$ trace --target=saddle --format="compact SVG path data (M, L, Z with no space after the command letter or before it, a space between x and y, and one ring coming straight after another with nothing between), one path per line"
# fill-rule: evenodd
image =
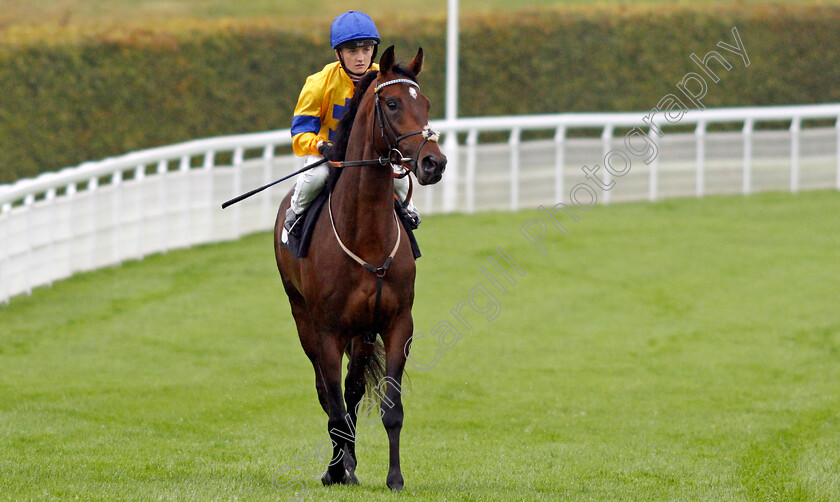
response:
M318 196L304 213L300 215L295 223L295 227L299 227L296 231L289 233L287 241L281 243L297 260L306 257L311 240L318 217L328 198L329 190L325 189ZM396 198L394 199L395 209L400 221L407 233L415 260L421 257L421 253L417 241L411 228L411 222L404 211L400 211L400 203Z

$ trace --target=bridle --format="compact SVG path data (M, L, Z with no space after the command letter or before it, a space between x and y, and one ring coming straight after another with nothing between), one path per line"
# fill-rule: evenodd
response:
M374 90L374 98L375 118L372 124L372 129L374 129L378 118L380 132L386 141L388 148L388 155L389 163L402 166L405 170L400 177L407 175L408 171L403 164L407 162L413 163L416 170L419 166L419 160L420 152L428 141L437 141L440 135L431 129L428 124L421 130L414 131L398 135L390 121L384 113L379 95L379 91L386 86L403 83L414 87L419 90L419 84L412 80L402 78L388 81L378 85ZM402 152L398 149L400 141L419 134L423 135L423 141L417 149L414 159L403 157ZM392 144L391 137L395 138ZM393 162L398 159L400 162Z
M405 177L411 171L404 164L413 163L416 170L419 166L419 157L422 149L428 141L438 141L440 135L427 124L423 129L403 134L398 134L384 112L379 95L379 90L386 86L404 83L419 89L419 84L409 79L400 78L384 82L375 87L374 116L371 127L371 141L373 141L377 120L379 124L379 130L388 147L388 153L376 159L355 161L329 162L334 167L346 167L371 165L398 166L403 168L403 173L393 176L397 178ZM381 267L375 267L354 253L343 243L336 229L331 207L331 192L327 201L331 226L336 239L344 252L352 259L377 277L377 287L372 326L376 326L379 321L379 314L384 278L399 248L401 233L400 225L395 211L394 217L397 228L397 237L395 245L384 263ZM417 150L414 158L404 157L398 146L401 141L421 133L424 139ZM377 335L376 331L365 332L365 342L374 343ZM406 200L410 199L410 190Z
M401 135L397 133L384 111L379 95L379 91L386 86L397 84L407 84L419 90L420 86L417 82L404 78L387 81L378 85L374 89L374 119L371 124L371 141L373 141L378 122L380 133L386 142L388 150L387 156L380 153L380 158L355 161L343 161L329 162L334 167L346 167L376 165L402 167L404 172L394 177L400 178L405 177L410 172L405 163L414 164L416 170L419 166L419 157L422 149L428 141L438 142L440 134L432 130L428 123L423 129L410 132ZM414 158L404 156L398 148L400 141L419 134L425 138L417 149Z

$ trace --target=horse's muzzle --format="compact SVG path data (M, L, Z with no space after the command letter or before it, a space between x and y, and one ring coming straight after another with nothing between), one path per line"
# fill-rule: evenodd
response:
M415 173L421 185L427 185L437 183L441 179L447 163L447 158L442 155L429 155L422 158L420 168L418 173Z

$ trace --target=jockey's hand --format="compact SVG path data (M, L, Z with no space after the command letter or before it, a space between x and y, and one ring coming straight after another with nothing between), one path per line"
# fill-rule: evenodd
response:
M408 207L402 204L397 205L401 219L406 220L410 223L409 225L412 230L416 230L419 226L422 220L419 214L416 209L413 205L409 206Z
M318 152L323 156L329 160L334 161L339 159L333 158L337 155L336 146L333 142L329 141L320 141L317 146Z

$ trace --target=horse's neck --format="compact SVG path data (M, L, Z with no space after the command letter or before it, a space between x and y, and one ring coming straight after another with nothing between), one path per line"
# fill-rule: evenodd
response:
M392 169L388 166L374 165L368 166L346 168L336 184L332 197L332 206L336 228L345 244L361 252L369 248L374 253L386 247L390 250L392 240L395 236L394 204L393 200L394 188ZM365 160L379 158L372 145L367 145L360 155L349 154L346 160Z

